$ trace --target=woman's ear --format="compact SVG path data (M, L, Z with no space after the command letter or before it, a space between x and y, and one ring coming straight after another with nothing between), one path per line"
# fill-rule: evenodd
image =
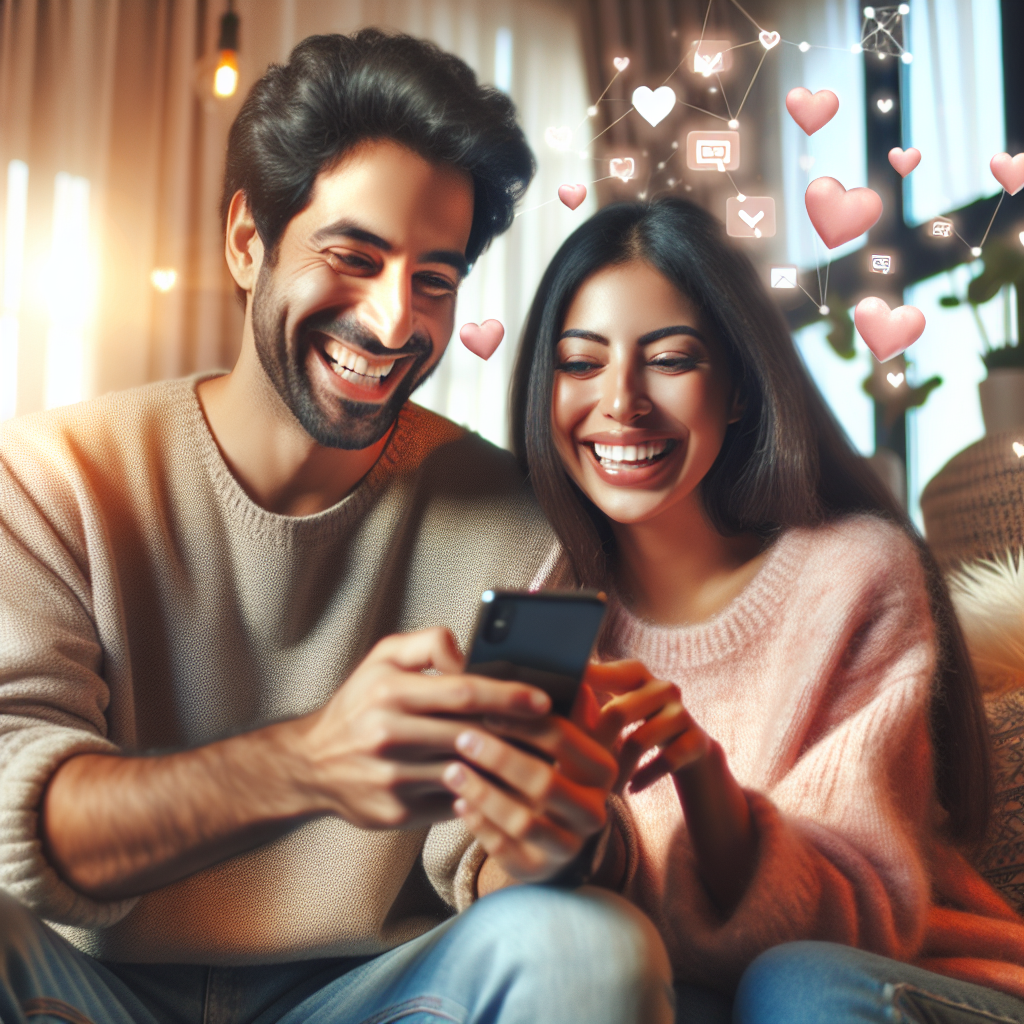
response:
M746 400L738 386L733 392L727 423L731 425L739 421L742 417L746 408Z

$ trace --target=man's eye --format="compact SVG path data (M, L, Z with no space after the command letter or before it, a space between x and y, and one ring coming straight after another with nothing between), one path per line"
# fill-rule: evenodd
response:
M415 278L424 291L437 295L443 295L454 294L458 287L448 279L438 275L430 274L418 274Z
M327 252L327 260L332 269L338 272L372 273L377 269L376 264L367 257L355 252Z

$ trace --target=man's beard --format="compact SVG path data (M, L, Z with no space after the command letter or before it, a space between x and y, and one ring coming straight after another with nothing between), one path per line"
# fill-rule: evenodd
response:
M380 440L395 422L402 407L414 390L427 380L436 365L425 372L421 369L433 354L433 344L426 334L414 333L400 350L387 348L350 313L339 315L329 308L298 324L294 345L289 348L286 332L286 310L282 304L274 305L272 274L264 262L254 291L252 321L256 352L263 368L282 400L308 434L321 446L349 450L365 449ZM306 366L306 359L316 333L330 335L358 350L388 359L411 357L414 362L385 403L358 402L335 395L330 396L331 409L323 409L313 392Z

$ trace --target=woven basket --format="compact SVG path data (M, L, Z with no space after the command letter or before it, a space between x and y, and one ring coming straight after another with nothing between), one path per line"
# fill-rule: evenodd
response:
M948 571L964 563L1003 556L1007 549L1024 549L1024 459L1019 458L1013 448L1014 442L1024 443L1024 429L987 436L954 456L928 483L921 495L921 506L928 543L943 570Z

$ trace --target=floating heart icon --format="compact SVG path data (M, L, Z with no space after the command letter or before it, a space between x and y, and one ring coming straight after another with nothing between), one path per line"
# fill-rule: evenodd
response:
M868 347L880 362L885 362L909 348L923 333L926 323L923 313L915 307L903 305L891 311L885 301L875 296L861 299L854 311L854 320L858 331Z
M809 137L830 121L839 109L839 99L831 90L823 89L813 94L805 87L798 87L791 90L786 96L786 107L792 117Z
M893 100L889 97L884 99L879 99L876 104L880 112L884 114L890 112L893 107Z
M577 209L586 198L587 194L587 187L583 184L570 185L564 184L558 188L558 196L562 203L571 210Z
M878 194L869 188L861 187L847 191L838 180L830 177L818 177L809 184L805 193L805 203L811 222L827 247L833 249L859 236L871 228L878 220L882 212L882 201Z
M487 319L480 325L473 323L467 323L460 329L459 337L465 347L483 360L488 360L502 341L504 334L504 327L500 322L494 319Z
M1024 185L1024 153L1020 153L1011 158L1007 152L994 155L990 162L991 173L999 183L1011 196L1019 192Z
M617 71L621 73L630 65L630 58L626 57L617 57L613 59L613 64Z
M1018 459L1024 458L1024 444L1017 442L1013 442L1012 446L1013 452L1017 455Z
M654 127L669 114L676 103L676 94L670 86L662 86L653 91L645 85L635 89L632 95L632 102L637 111Z
M895 147L889 151L888 158L891 165L904 178L919 165L921 158L921 153L915 148L911 147L905 151L899 147Z
M571 128L565 126L561 127L548 127L545 131L545 140L549 146L557 150L564 151L569 149L572 143L572 137L573 133Z
M895 388L899 387L903 382L905 378L903 373L887 373L887 381Z
M611 176L616 177L625 182L633 178L635 173L635 163L633 157L614 158L609 161L609 171Z
M759 40L766 50L770 50L780 42L780 33L776 31L772 31L762 30L759 34Z

